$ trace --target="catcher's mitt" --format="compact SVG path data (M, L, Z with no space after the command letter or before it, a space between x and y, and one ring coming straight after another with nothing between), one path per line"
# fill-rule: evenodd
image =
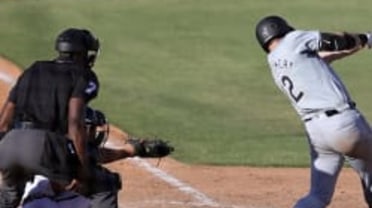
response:
M174 147L172 146L167 142L163 140L159 139L141 139L131 138L127 140L127 142L133 145L135 149L135 155L140 157L149 158L159 158L167 156L173 152L174 151Z

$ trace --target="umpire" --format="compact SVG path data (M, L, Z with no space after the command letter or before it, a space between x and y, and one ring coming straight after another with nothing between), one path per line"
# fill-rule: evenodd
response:
M69 28L58 35L55 46L59 54L55 60L45 61L37 61L24 71L10 92L8 98L3 107L0 118L0 128L2 139L0 143L0 169L2 173L2 183L0 187L0 208L14 208L18 206L26 183L35 174L44 175L60 187L67 187L73 190L77 188L76 186L88 176L87 164L86 135L84 124L84 114L87 103L97 96L99 85L96 75L91 69L99 49L99 42L90 31L83 29Z

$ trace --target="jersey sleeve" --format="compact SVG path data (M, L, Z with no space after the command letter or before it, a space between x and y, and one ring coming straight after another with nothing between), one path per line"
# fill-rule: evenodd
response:
M312 52L319 51L320 49L320 47L321 35L319 31L296 31L293 37L294 41L293 41L296 46L299 47L300 52Z
M98 93L98 85L99 87L98 81L85 73L83 74L81 74L77 80L74 87L73 86L72 97L84 98L83 99L87 102L88 102L96 97Z

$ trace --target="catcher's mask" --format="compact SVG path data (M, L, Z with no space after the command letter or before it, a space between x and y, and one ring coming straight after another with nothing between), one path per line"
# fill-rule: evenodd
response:
M58 36L55 43L55 49L61 54L68 54L81 53L85 55L87 59L88 66L92 67L99 53L100 46L99 41L89 30L85 29L70 28L61 32Z
M271 41L275 38L279 38L284 36L288 33L294 30L294 28L287 23L286 20L279 16L267 16L262 19L257 23L256 28L256 37L259 43L263 49L267 52L268 52L268 46Z
M104 145L104 143L107 139L109 135L109 124L105 116L101 111L92 109L93 108L88 107L86 108L85 119L85 123L89 140L90 143L96 146Z

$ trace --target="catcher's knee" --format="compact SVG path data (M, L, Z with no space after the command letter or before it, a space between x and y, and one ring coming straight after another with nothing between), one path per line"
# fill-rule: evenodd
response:
M113 172L103 167L96 167L94 170L94 178L86 184L85 183L82 189L84 194L85 195L89 195L98 193L109 192L116 192L122 189L122 179L119 173Z

